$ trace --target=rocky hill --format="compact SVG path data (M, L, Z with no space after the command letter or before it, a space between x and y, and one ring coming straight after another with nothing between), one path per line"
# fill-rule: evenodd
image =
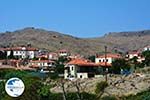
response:
M0 46L8 46L25 45L29 43L33 45L32 46L40 48L44 48L51 51L55 51L61 49L67 49L74 53L78 53L86 55L91 54L93 54L104 51L104 46L107 45L109 51L117 51L115 50L126 52L124 51L137 49L145 46L146 45L150 44L150 31L148 30L144 31L130 32L110 33L103 36L104 37L92 38L82 38L74 37L70 35L68 35L53 31L48 31L41 29L36 29L32 27L27 27L29 28L26 28L12 32L8 32L8 31L4 33L0 33Z

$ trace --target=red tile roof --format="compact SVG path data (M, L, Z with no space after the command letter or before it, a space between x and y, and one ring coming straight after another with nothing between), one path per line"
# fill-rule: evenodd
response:
M103 67L111 67L112 65L113 64L102 62L100 62L97 64Z
M34 62L32 63L37 62L47 62L48 63L53 62L55 61L47 60L32 60L29 62Z
M68 64L82 66L92 66L95 67L93 66L97 67L99 66L99 65L92 62L88 60L84 59L75 59L67 63Z
M65 53L70 52L68 50L64 49L58 51L59 53L63 53L61 52Z
M29 47L12 47L8 48L0 48L0 50L7 50L5 51L11 50L15 50L20 51L24 50L31 51L37 51L38 49L37 48Z
M128 54L137 54L141 53L137 50L132 50L134 51L129 51Z
M37 58L48 58L48 56L46 55L38 55Z
M12 59L8 61L12 62L21 62L21 60L20 60L19 60Z
M58 54L54 52L50 52L49 55L58 55Z
M106 54L106 57L109 58L121 58L123 57L119 54ZM105 58L105 55L99 55L101 56L97 56L97 58Z

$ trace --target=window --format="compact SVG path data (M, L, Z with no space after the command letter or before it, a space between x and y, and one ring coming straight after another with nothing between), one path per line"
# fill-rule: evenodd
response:
M98 61L101 62L101 60Z
M103 61L104 62L105 62L104 58Z
M108 59L106 59L106 62L108 62Z
M73 72L73 68L72 66L72 70Z
M82 78L82 75L80 75L80 78Z

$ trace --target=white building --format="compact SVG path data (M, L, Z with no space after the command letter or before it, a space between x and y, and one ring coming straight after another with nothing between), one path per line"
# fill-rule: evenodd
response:
M44 68L50 68L54 67L54 61L48 60L31 60L29 63L30 68L31 67Z
M59 56L68 56L69 54L69 52L67 50L63 49L64 50L59 50L58 53Z
M7 52L7 56L11 56L10 55L12 51L14 57L23 58L27 58L31 59L35 57L37 55L38 51L38 49L29 47L12 47L10 48L3 48L3 50Z
M106 62L108 67L108 64L110 66L115 59L119 59L122 58L120 54L106 54L106 58L105 55L101 55L96 57L95 59L95 63L99 64L104 66Z
M137 58L137 62L141 62L145 60L146 59L142 56L142 52L139 50L136 50L128 52L128 55L127 53L126 57L128 60L133 58L136 57Z
M150 46L147 46L143 48L143 51L150 51Z
M59 54L52 52L48 54L48 59L51 60L57 60L58 59L58 55Z
M140 54L139 51L135 50L133 51L129 51L127 55L125 56L130 59L131 59L135 57L139 58Z
M95 77L97 70L97 69L99 66L99 65L89 61L90 60L80 59L75 59L71 61L65 65L64 78L67 79L72 79L79 78L83 79L86 78Z

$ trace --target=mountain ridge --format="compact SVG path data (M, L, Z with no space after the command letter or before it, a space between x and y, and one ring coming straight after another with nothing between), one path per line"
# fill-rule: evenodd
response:
M8 31L4 33L0 33L0 46L7 46L11 45L12 46L25 45L29 43L33 44L31 45L38 48L44 48L50 51L55 51L61 49L65 49L69 50L74 53L77 53L85 55L92 55L104 51L104 47L105 45L108 46L108 51L113 52L117 50L117 51L121 52L125 52L129 50L138 49L150 44L150 30L137 31L131 32L111 32L101 37L91 38L81 38L66 34L53 31L49 31L42 29L37 29L33 27L29 27L22 29L11 32Z

